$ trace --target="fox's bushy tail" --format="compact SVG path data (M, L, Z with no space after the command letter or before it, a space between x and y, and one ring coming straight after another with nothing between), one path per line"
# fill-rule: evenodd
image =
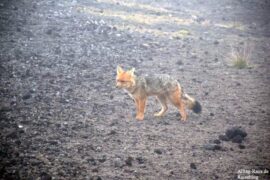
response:
M198 114L199 113L202 111L202 107L200 103L192 97L185 93L183 94L183 98L185 102L185 103L189 109L191 109L193 112Z

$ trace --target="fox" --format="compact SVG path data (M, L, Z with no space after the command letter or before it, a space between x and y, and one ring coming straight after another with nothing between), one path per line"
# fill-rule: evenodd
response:
M170 102L179 110L181 117L180 119L185 122L187 119L186 107L192 110L196 113L201 113L202 107L200 103L192 97L186 93L184 91L180 84L177 80L170 76L166 74L154 74L143 76L139 76L135 75L135 68L131 68L130 70L125 71L122 67L118 65L117 68L116 83L116 87L124 90L128 92L128 93L134 101L136 106L136 120L143 120L144 118L145 109L147 98L150 96L156 96L161 105L161 110L153 115L159 117L163 116L168 109L167 103Z

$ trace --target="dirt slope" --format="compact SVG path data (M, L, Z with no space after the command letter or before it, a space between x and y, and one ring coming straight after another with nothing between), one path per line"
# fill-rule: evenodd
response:
M224 1L202 0L163 0L159 1L149 0L98 0L94 1L78 0L60 1L42 0L36 1L30 0L14 1L6 0L0 2L0 73L0 125L1 129L0 172L1 179L179 179L237 179L239 175L252 175L264 179L269 178L269 173L263 173L270 169L270 60L270 14L270 5L269 1L229 0ZM204 108L202 114L197 115L189 111L188 121L181 123L177 110L171 106L163 118L156 118L152 115L160 108L154 98L150 98L147 104L145 121L135 121L135 105L127 94L115 87L116 67L118 63L127 68L135 67L138 74L167 73L179 80L185 91L199 100ZM232 68L230 60L232 50L243 49L247 43L250 56L249 67L242 69ZM226 130L239 126L248 134L241 143L220 140L219 136L225 134ZM257 171L249 173L253 169Z

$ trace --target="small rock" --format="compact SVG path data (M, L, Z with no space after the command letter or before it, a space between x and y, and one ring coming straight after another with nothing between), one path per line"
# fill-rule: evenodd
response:
M225 135L219 135L219 139L223 141L229 141L229 138Z
M30 99L31 97L31 93L29 93L25 94L22 98L24 100Z
M197 82L197 79L195 78L190 79L194 82ZM210 112L210 114L211 114L211 113Z
M192 55L191 57L192 59L196 59L198 57L196 55Z
M3 112L8 112L12 110L11 107L7 106L2 106L4 107L1 107L0 111Z
M94 176L89 179L91 180L101 180L103 179L99 176Z
M50 175L45 172L42 172L40 176L40 180L51 180L52 178Z
M52 33L52 29L50 29L46 31L47 36L48 35L51 35Z
M145 43L141 45L142 47L146 48L151 47L146 43Z
M65 104L69 103L69 100L67 99L63 99L63 97L60 101L60 103Z
M214 116L214 113L210 113L210 116Z
M35 93L37 91L35 90L37 89L33 88L28 92L31 93Z
M114 166L116 167L120 167L120 168L124 166L124 165L121 159L120 158L116 158L114 161Z
M97 151L95 152L101 152L102 151L102 147L98 146L98 148L97 146L95 150Z
M216 39L214 42L215 45L218 45L219 43Z
M132 166L132 164L133 158L129 156L125 161L126 165L131 166Z
M153 151L157 154L162 154L162 151L160 149L156 149Z
M89 158L88 160L87 158L88 163L89 163L94 166L98 165L97 164L95 159L93 158Z
M249 122L250 127L251 126L255 125L255 122Z
M213 143L218 144L222 143L221 142L220 140L216 139L213 141Z
M58 141L52 140L51 140L47 142L51 145L58 145Z
M30 161L31 165L36 166L38 166L43 163L41 161L36 159L33 159Z
M193 163L191 163L190 166L191 169L197 169L196 165Z
M183 65L183 62L180 60L179 60L175 63L178 65Z
M242 128L238 127L233 127L231 128L226 130L225 135L220 135L219 138L220 140L227 141L231 140L234 143L242 143L242 142L247 135L247 134Z
M114 130L112 130L107 134L110 135L114 135L118 133Z
M232 138L232 140L233 143L242 143L242 142L244 138L245 137L243 137L239 135L238 135Z
M237 82L236 84L237 86L241 86L241 83Z
M214 178L217 179L219 179L219 176L215 174L214 173Z
M103 155L102 158L101 157L98 161L102 163L103 163L107 160L107 156L105 155Z
M141 164L142 164L146 161L141 157L137 157L136 159L140 165Z
M228 138L231 139L239 135L240 136L244 138L248 135L247 134L244 130L239 127L233 127L231 128L225 131L227 132L225 133Z
M239 144L238 148L239 147L241 149L245 149L246 148L245 145Z
M19 140L15 140L15 142L17 145L21 145L23 143Z
M111 94L110 97L111 100L115 97Z
M204 149L209 150L213 150L213 151L217 150L221 150L222 149L220 145L212 144L205 144L203 147Z

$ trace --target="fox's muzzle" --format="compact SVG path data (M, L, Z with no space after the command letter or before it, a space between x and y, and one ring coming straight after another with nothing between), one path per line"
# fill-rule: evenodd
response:
M117 82L116 81L115 87L117 88L121 88L120 84Z

